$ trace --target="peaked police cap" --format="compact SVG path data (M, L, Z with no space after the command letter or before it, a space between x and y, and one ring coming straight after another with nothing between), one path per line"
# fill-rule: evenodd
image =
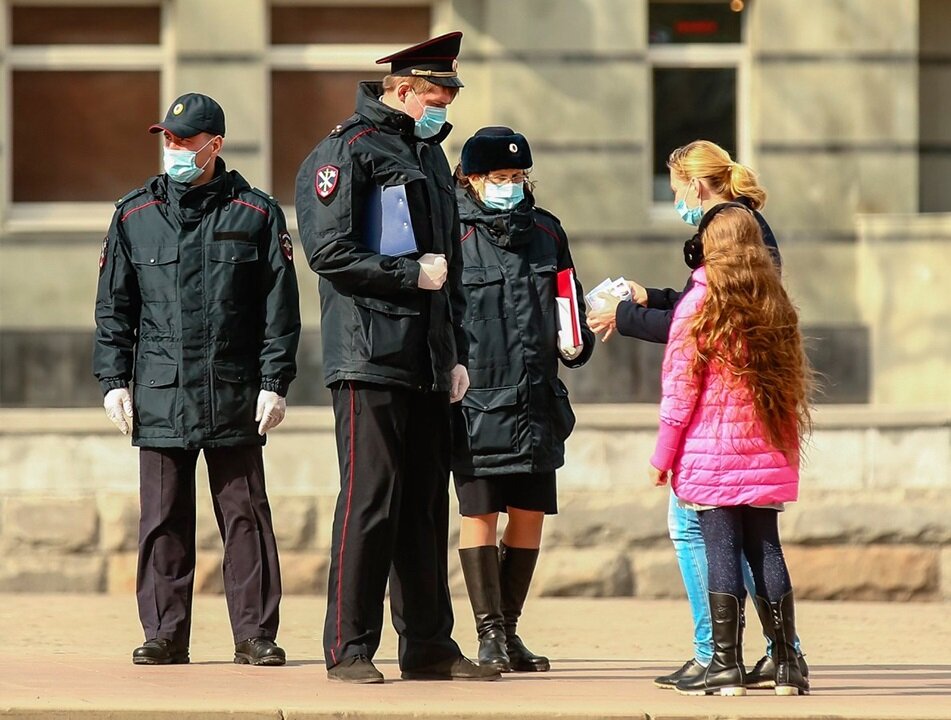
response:
M377 60L377 64L390 64L391 68L389 74L402 77L421 77L435 84L447 87L463 87L463 83L458 79L457 66L457 57L459 53L463 34L457 31L436 37Z

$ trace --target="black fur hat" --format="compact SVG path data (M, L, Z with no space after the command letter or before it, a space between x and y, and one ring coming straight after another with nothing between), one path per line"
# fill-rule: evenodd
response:
M483 127L465 142L461 155L462 172L467 175L484 175L496 170L507 169L530 169L533 163L529 144L525 137L508 127L500 126Z

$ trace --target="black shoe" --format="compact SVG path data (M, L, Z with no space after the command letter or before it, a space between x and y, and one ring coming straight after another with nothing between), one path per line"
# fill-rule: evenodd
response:
M498 626L479 635L479 646L478 661L481 666L491 667L501 672L508 672L512 669L506 647L506 637L504 629Z
M355 684L379 684L384 682L384 677L376 668L370 659L364 655L358 655L345 658L339 663L331 667L327 671L328 680Z
M163 638L153 638L147 640L139 647L134 650L132 656L133 663L139 665L189 664L188 648L177 645L173 641Z
M283 666L286 661L285 651L272 640L267 638L258 637L249 639L235 645L234 663L239 664L247 664L259 666Z
M667 675L656 677L653 682L656 687L664 689L674 689L679 681L683 679L692 679L705 672L706 666L700 664L694 659L690 659L679 669Z
M528 649L518 635L514 634L507 635L506 648L509 659L509 666L513 672L546 672L550 670L550 662L548 658L534 653Z
M764 655L747 674L747 680L746 687L753 689L771 689L775 687L775 678L776 668L772 658L768 655ZM808 667L803 655L798 653L797 658L801 673L804 681L807 687L809 686Z
M501 601L498 551L495 545L459 549L459 555L468 594L474 615L479 644L478 660L480 665L493 667L502 672L508 672L510 663L506 648L506 633L503 627L503 618L500 606Z
M405 680L427 680L442 681L455 680L492 681L500 678L500 671L494 667L479 665L460 655L428 666L412 670L402 670L401 677Z

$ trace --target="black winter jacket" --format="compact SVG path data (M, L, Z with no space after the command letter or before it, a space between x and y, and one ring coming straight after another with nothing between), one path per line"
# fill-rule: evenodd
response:
M319 276L324 379L327 385L346 379L421 389L450 390L450 370L458 363L466 366L466 342L459 320L464 302L460 285L459 223L450 168L439 143L450 133L448 125L435 137L424 141L415 138L413 118L378 101L383 91L380 83L362 83L358 90L356 112L322 140L300 166L296 187L296 208L302 241L310 266ZM404 186L419 252L399 258L376 253L364 239L367 203L378 187ZM448 280L439 292L418 289L419 256L427 251L445 255L449 266Z
M688 279L685 289L679 292L670 288L661 289L655 288L647 288L648 301L645 307L631 301L625 301L618 304L615 317L618 334L663 344L667 343L675 305L682 295L686 293L692 285L692 279ZM760 226L763 236L764 243L769 249L777 265L781 268L782 262L776 238L762 214L751 208ZM749 201L744 197L736 200L749 206Z
M454 437L453 470L461 474L482 476L551 471L564 464L564 442L576 422L569 403L567 390L558 375L556 272L573 266L566 235L557 218L534 205L530 196L512 212L488 209L462 188L457 192L462 226L463 285L466 303L463 324L468 337L470 388L461 402L454 407ZM562 363L569 367L579 367L589 360L594 347L594 336L584 321L583 289L575 280L584 346L579 358Z
M133 445L148 447L202 448L264 443L254 419L259 389L285 394L296 373L295 359L300 331L298 288L292 260L292 246L281 209L273 198L249 185L236 171L225 171L224 162L218 158L215 179L196 188L170 181L166 175L154 176L144 186L120 199L102 248L95 316L94 372L104 393L133 383Z

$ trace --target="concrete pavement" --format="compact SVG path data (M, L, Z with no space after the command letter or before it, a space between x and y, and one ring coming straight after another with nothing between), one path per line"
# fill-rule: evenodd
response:
M318 638L324 609L323 598L295 596L283 601L280 641L291 660L283 669L234 666L224 598L201 595L196 601L190 666L133 667L129 654L141 638L133 597L94 595L7 595L0 595L0 718L76 720L240 719L322 720L326 718L643 718L652 720L690 718L841 718L874 720L951 718L951 605L944 603L801 603L799 626L812 673L813 695L786 699L761 690L740 698L693 698L654 688L650 679L677 666L690 655L686 602L624 599L530 599L521 631L529 646L552 656L552 672L538 675L514 674L493 683L428 683L399 681L394 632L387 626L377 661L388 682L384 685L355 687L327 682ZM464 598L456 598L457 639L468 654L476 652L471 619ZM750 607L745 662L751 666L763 649Z

